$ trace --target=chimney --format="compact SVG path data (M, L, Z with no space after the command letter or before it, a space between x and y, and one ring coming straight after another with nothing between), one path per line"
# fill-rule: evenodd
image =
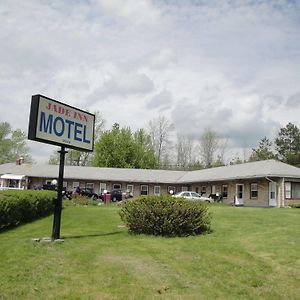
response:
M24 163L24 159L25 158L21 157L17 159L16 160L16 165L22 165Z

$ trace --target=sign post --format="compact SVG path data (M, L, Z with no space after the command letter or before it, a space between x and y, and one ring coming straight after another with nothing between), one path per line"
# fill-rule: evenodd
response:
M64 165L65 155L67 152L64 146L62 146L60 151L58 151L60 154L59 175L58 183L57 198L55 199L54 206L54 215L53 219L52 236L52 240L60 239L61 216L62 206L62 197L63 185L64 169Z
M41 95L32 95L28 134L28 139L50 144L61 146L60 155L60 159L58 185L57 197L54 204L54 215L52 233L52 240L60 239L61 216L62 204L62 199L64 172L64 163L66 151L66 147L82 151L93 151L94 145L94 133L95 115Z

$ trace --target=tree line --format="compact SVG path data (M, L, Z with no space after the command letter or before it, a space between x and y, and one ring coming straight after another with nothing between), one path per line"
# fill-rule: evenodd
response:
M228 161L226 155L228 140L220 137L215 131L207 127L196 141L187 136L178 135L174 138L175 126L164 116L159 116L148 122L146 128L141 128L134 131L129 127L121 127L117 122L109 129L105 130L105 121L100 113L96 112L94 152L83 152L69 149L65 159L65 165L128 168L157 169L191 170L200 169L247 162L270 159L276 159L295 166L300 167L300 130L294 123L289 123L280 129L273 140L263 136L256 147L251 149L250 155L241 159L238 155ZM21 156L28 162L33 162L27 145L25 133L19 129L13 130L8 122L0 122L0 163L12 162ZM56 150L49 159L49 164L58 164L59 158Z
M252 148L249 156L242 159L237 155L226 162L226 153L228 145L228 139L221 138L215 131L210 128L205 128L201 136L196 141L187 136L177 134L175 140L170 137L175 133L175 126L165 116L159 116L149 121L146 127L133 131L128 127L121 127L117 122L108 130L104 130L105 121L97 111L96 134L97 138L95 142L95 146L94 153L90 154L83 152L72 150L67 154L66 163L70 165L87 165L99 167L108 167L131 168L187 170L192 170L222 166L229 164L236 164L254 161L273 159L279 160L292 165L300 167L300 130L296 125L289 123L284 127L280 128L273 141L264 136L259 142L257 147ZM56 153L55 156L54 163L58 163L58 157ZM50 163L53 163L53 159L50 159ZM85 158L89 155L88 159Z

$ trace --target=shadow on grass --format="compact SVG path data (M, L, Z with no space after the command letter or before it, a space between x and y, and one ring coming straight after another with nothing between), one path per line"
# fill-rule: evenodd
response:
M104 233L90 234L82 235L66 236L62 236L62 239L77 239L93 237L98 237L111 236L125 233L121 231L115 231L117 232Z

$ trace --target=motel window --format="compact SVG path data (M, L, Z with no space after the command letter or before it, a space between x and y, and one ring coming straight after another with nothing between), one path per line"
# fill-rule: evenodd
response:
M300 183L292 183L292 198L296 199L300 199Z
M182 186L181 191L188 191L188 187L186 186Z
M161 192L161 190L160 186L154 186L154 195L155 195L159 196Z
M258 184L256 183L251 183L250 188L250 198L253 199L257 199L258 195Z
M93 192L94 188L94 183L86 183L86 189L92 192Z
M223 198L227 198L228 196L228 185L222 185L222 196Z
M68 186L67 181L63 181L63 190L65 190L66 191Z
M176 190L174 186L168 186L168 193L170 193L170 191L174 191L173 192L174 195L176 192Z
M141 185L141 195L148 195L148 185Z
M99 189L100 194L104 194L104 191L107 190L106 185L106 183L102 183L104 182L100 183L100 191Z
M206 186L202 186L201 189L201 195L206 194Z
M285 198L287 199L291 199L291 182L285 182Z
M77 182L74 181L72 185L73 191L75 191L77 187L81 186L80 185L79 182L75 181Z
M134 186L132 185L127 185L126 193L127 192L130 196L134 196L133 195Z
M116 190L121 190L121 184L113 184L113 189Z

